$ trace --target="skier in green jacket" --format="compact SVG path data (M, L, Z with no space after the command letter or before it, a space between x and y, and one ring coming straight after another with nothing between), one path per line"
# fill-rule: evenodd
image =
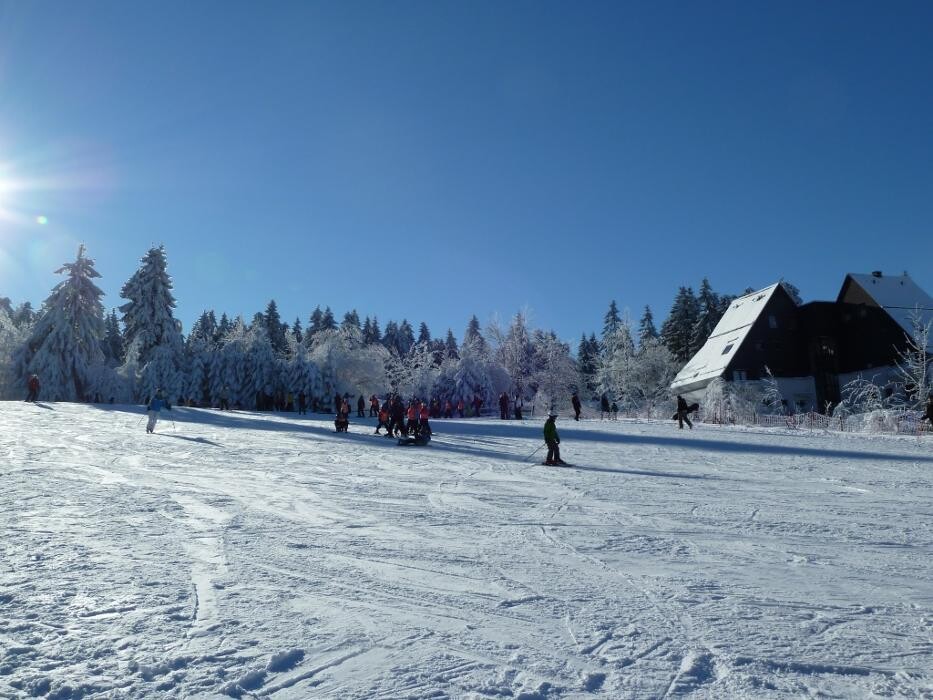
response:
M562 465L566 464L560 457L559 445L560 441L555 422L557 417L556 413L551 412L545 422L543 431L545 442L548 448L547 457L544 464L549 466Z

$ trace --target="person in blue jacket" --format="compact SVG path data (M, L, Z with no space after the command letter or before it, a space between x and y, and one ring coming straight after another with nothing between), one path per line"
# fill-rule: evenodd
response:
M150 401L147 406L148 420L146 428L146 433L153 433L160 412L163 407L168 410L172 410L170 405L163 395L161 389L157 389L155 396Z

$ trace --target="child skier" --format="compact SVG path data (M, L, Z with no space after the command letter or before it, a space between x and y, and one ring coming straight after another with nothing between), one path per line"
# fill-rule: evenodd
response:
M551 412L544 425L543 431L545 442L548 448L547 457L544 464L548 466L562 465L566 464L560 457L559 445L560 441L555 422L557 417L557 413Z

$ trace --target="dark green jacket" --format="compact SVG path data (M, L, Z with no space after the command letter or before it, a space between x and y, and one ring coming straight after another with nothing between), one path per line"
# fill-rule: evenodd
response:
M559 438L554 419L549 419L545 422L543 431L544 433L544 438L546 442L555 442L559 443Z

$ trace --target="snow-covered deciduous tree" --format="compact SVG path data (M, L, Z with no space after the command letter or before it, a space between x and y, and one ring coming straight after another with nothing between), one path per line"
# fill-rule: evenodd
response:
M101 277L94 268L94 261L85 256L84 245L79 248L75 262L64 265L55 272L68 276L58 284L44 303L42 316L18 354L16 365L20 368L22 376L34 373L38 375L42 384L40 398L56 401L92 401L97 390L94 381L105 361L101 345L104 335L104 311L100 300L103 293L92 280Z
M558 339L554 333L536 332L533 337L533 362L534 370L529 382L536 392L534 398L536 406L556 407L562 404L569 405L571 393L576 389L580 380L579 368L571 356L569 346Z
M648 338L642 342L636 353L629 373L623 387L623 399L627 404L645 412L648 417L654 416L658 407L667 405L671 397L670 386L677 374L680 364L658 338Z
M906 346L898 351L898 358L896 362L897 375L904 388L903 400L908 408L919 409L924 407L930 392L930 358L928 351L932 321L924 323L924 315L917 306L910 314L911 333L906 334Z
M843 385L841 392L842 397L841 408L843 414L867 413L886 409L890 407L890 403L888 393L878 380L877 374L870 379L866 379L861 374Z
M532 398L526 392L533 370L533 360L534 348L531 341L525 312L520 311L514 316L507 333L501 339L496 350L496 357L500 364L504 367L511 379L511 388L510 395L519 395L525 398Z
M453 403L462 398L467 404L475 396L479 396L486 405L490 405L494 398L504 391L508 391L511 381L507 371L497 362L489 357L488 346L474 337L473 342L464 342L459 350L460 357L456 360L447 359L442 365L435 383L433 393L442 400L450 399Z
M783 414L785 411L785 401L778 382L767 365L764 367L765 375L761 380L762 396L763 405L767 406L773 413Z
M337 391L351 395L381 393L385 390L386 375L385 366L390 354L384 347L377 345L368 345L363 342L361 330L351 327L322 331L315 335L310 351L309 356L321 372L326 392Z
M164 246L149 250L142 259L140 268L123 286L120 296L129 301L120 307L123 317L128 354L133 353L133 363L139 371L135 400L145 401L159 389L173 402L182 394L184 377L182 370L183 358L183 346L180 324L174 317L175 300L172 293L173 283L168 273Z
M635 369L635 359L636 353L629 318L620 319L616 325L615 330L604 338L601 351L597 365L597 387L600 394L605 394L616 399L624 397L626 393L626 388L631 381L631 376Z

